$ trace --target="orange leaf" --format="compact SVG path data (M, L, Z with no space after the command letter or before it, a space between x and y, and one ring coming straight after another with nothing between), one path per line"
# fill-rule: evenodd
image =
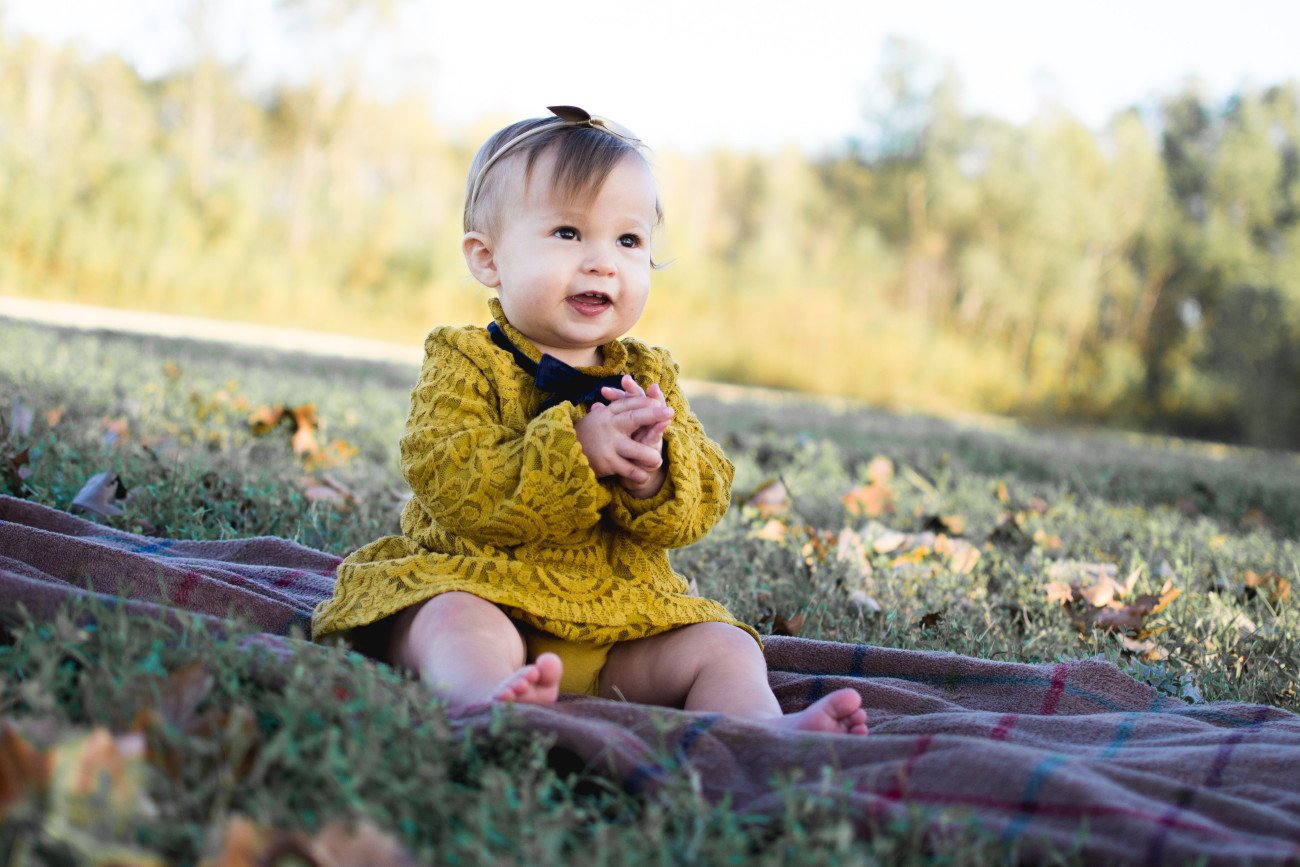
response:
M874 485L887 486L894 476L894 463L889 459L882 456L876 456L867 466L867 477L870 483Z
M51 764L49 756L31 745L7 723L0 724L0 822L8 812L31 792L43 790L48 786L50 776Z
M775 616L772 628L772 634L776 635L797 636L806 622L806 614L800 613L787 619L779 615Z
M771 518L758 530L751 533L751 537L768 541L779 542L784 540L787 530L785 524L779 520Z
M278 425L285 416L285 407L279 407L273 408L263 404L248 417L248 423L254 435L263 435Z
M292 441L293 451L298 455L313 455L319 452L319 447L316 436L317 423L316 408L314 404L306 404L289 409L295 425Z
M894 494L887 482L874 482L852 489L841 497L841 501L849 513L856 516L860 515L873 518L894 510Z

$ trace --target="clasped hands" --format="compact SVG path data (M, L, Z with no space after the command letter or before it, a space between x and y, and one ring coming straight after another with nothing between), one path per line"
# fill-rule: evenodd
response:
M622 486L635 497L643 499L654 496L661 488L666 477L663 452L663 435L674 414L657 383L644 390L630 375L624 375L618 388L604 387L601 394L610 401L608 405L594 404L586 416L574 424L578 440L589 463L597 477L617 476Z

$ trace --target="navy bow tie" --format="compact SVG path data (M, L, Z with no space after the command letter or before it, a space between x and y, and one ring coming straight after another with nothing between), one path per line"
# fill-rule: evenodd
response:
M621 388L621 375L596 376L585 373L548 354L543 354L539 362L535 362L520 350L504 333L497 323L493 322L486 327L494 343L511 353L517 366L533 378L537 388L548 395L539 408L539 412L568 400L575 405L608 404L607 400L601 394L602 387Z

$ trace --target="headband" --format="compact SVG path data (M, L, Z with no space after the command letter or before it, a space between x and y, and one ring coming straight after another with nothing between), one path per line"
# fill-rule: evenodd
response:
M493 153L478 171L471 186L466 209L467 214L472 214L487 173L494 164L522 142L545 131L566 127L587 127L603 131L639 147L642 143L630 130L606 118L592 115L583 109L575 106L547 106L555 118L524 131L510 139Z

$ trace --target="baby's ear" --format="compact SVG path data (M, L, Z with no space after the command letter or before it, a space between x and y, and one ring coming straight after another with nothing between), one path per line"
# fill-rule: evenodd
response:
M490 239L482 233L473 230L464 236L462 242L462 251L469 270L476 280L490 288L498 288L501 282L490 243Z

